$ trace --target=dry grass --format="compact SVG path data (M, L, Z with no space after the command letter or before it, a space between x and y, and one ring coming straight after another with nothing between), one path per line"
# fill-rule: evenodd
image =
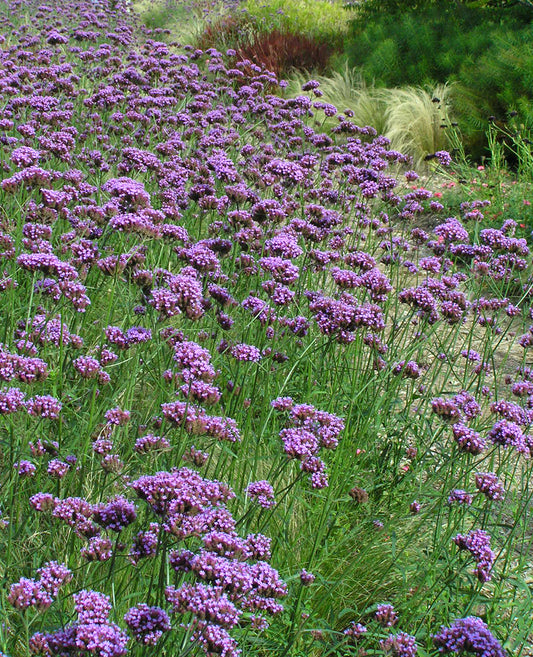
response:
M359 71L346 66L342 73L335 72L330 76L315 76L320 83L320 88L323 93L322 100L332 104L340 111L350 108L354 113L353 121L360 126L372 126L377 132L389 138L394 149L412 156L415 165L422 166L427 155L446 148L446 132L443 127L450 124L449 108L451 88L446 85L440 85L432 89L413 87L386 89L380 89L367 85ZM301 85L310 78L311 74L295 73L292 77L289 89L295 95L301 93ZM332 127L336 123L335 119L326 120L324 125Z
M383 95L386 108L385 115L385 128L384 133L391 141L395 149L410 154L417 166L421 165L426 156L446 148L446 133L444 128L449 125L450 119L448 111L450 92L450 87L446 85L439 85L433 89L426 89L415 87L400 88L380 91L376 93Z

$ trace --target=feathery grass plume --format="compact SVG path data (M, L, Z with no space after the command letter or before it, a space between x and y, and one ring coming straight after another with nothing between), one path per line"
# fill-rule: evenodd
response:
M384 134L390 139L393 148L411 155L416 165L420 165L426 156L445 149L447 144L446 129L450 123L449 109L450 95L450 85L439 85L433 89L410 87L385 90L381 91L386 106Z
M353 112L352 122L360 126L371 126L380 134L384 134L386 123L386 97L372 86L366 83L360 71L345 64L342 72L335 71L328 75L320 75L315 77L319 83L322 94L320 101L333 105L340 113L347 109ZM288 90L290 95L300 95L303 84L312 77L310 73L296 72L290 77ZM337 118L325 118L323 125L330 128L338 123Z

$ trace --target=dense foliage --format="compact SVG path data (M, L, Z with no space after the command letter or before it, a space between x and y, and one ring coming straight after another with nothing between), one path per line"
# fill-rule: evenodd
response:
M531 81L531 56L533 7L519 3L503 6L483 5L479 3L447 2L428 2L416 7L390 7L391 11L384 11L380 1L375 7L372 3L365 3L366 10L356 15L345 48L350 66L361 67L367 83L390 87L444 83L452 83L454 92L454 112L460 124L465 145L470 154L478 159L487 151L486 132L490 116L506 122L510 111L518 111L523 120L531 122L530 106L533 101Z

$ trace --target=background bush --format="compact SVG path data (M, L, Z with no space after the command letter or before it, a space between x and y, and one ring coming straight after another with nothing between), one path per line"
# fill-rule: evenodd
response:
M497 34L490 46L473 61L465 62L458 74L459 83L456 88L455 110L460 120L462 130L473 154L480 155L484 146L484 136L489 118L493 117L499 126L514 129L520 125L527 129L533 125L533 25L529 24L518 30L508 29ZM517 112L516 126L511 127L509 120Z
M303 34L296 34L274 30L271 32L259 35L250 43L244 45L238 49L238 56L243 59L249 59L253 62L260 65L282 77L287 75L292 70L310 69L323 72L327 69L329 60L334 51L332 46L315 38L310 37Z
M341 47L344 34L348 28L349 22L352 17L352 12L345 8L341 3L328 0L316 0L312 2L304 0L270 0L266 2L259 0L245 0L242 6L244 14L249 16L261 32L266 29L297 34L302 34L333 46Z
M395 87L406 85L423 85L459 81L455 93L454 111L458 114L467 149L475 158L481 157L487 145L485 135L489 116L506 117L508 111L519 111L525 118L529 117L533 71L533 33L531 27L533 8L529 3L489 3L435 2L431 1L400 3L390 0L384 3L366 2L353 20L346 42L345 51L349 65L361 67L365 80L378 86Z
M218 17L208 23L195 43L200 48L216 47L220 50L235 49L240 59L249 59L255 63L284 76L295 70L311 70L322 73L328 70L331 57L342 50L344 38L352 13L340 3L323 0L311 3L305 0L273 1L265 3L254 0L246 0L232 13Z

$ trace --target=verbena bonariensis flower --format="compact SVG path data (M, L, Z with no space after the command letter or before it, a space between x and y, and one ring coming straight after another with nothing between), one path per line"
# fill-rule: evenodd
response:
M401 361L393 365L392 369L392 373L396 375L400 375L405 378L416 379L420 377L421 373L419 365L414 361Z
M468 232L458 220L454 218L450 218L438 226L434 230L435 234L442 238L446 243L469 242L469 236Z
M109 424L120 426L126 425L129 422L131 415L130 411L116 407L107 411L104 416L106 420Z
M310 586L315 580L316 576L312 573L311 573L304 569L302 569L300 573L300 580L303 586Z
M375 616L376 620L384 627L390 627L396 624L398 620L397 614L392 605L388 604L379 604L376 611Z
M451 421L458 425L459 438L463 433L466 438L465 427L459 420L464 418L468 419L472 419L481 413L481 408L472 395L466 391L462 391L453 397L448 399L442 398L436 398L431 401L432 411L445 420ZM482 439L472 436L472 442L479 447L483 443ZM465 438L464 445L469 441Z
M309 456L314 456L319 448L319 442L317 437L312 433L303 428L287 428L279 432L283 442L285 453L291 458L295 458L302 459Z
M203 381L193 379L179 387L181 392L185 397L204 405L212 405L220 401L221 395L221 391L215 386Z
M191 320L198 320L203 316L204 312L201 282L197 280L196 275L192 275L189 270L192 268L186 268L188 272L175 275L169 275L167 282L168 287L162 287L153 289L148 303L161 313L162 316L169 317L182 313Z
M74 529L79 534L88 538L100 534L99 528L91 521L94 507L87 500L77 497L68 497L63 499L55 498L52 510L52 516L61 520Z
M166 438L152 434L148 434L137 439L134 446L135 451L142 454L154 451L154 452L170 448L170 442Z
M387 639L380 641L380 647L386 652L396 657L415 657L418 651L416 637L410 635L404 632L399 632L397 635L390 634Z
M37 609L44 609L50 606L57 596L61 586L69 582L72 578L72 573L67 567L54 561L50 561L38 570L39 580L23 578L17 583L13 584L8 595L8 602L18 609L25 609L29 607L34 607Z
M88 561L107 561L112 557L113 545L110 539L105 537L96 536L89 539L88 544L82 547L80 551L81 556Z
M91 590L83 590L74 595L75 608L78 615L78 618L81 623L102 623L106 622L112 609L112 605L109 597L99 592Z
M39 609L46 609L52 604L53 600L49 593L44 590L37 581L22 577L19 582L11 586L10 591L7 597L9 603L16 608L22 610L32 607Z
M261 353L259 349L252 345L242 344L238 344L231 348L230 353L237 361L254 362L259 362L261 359Z
M186 382L196 379L206 382L211 382L216 377L216 373L211 363L211 355L209 351L196 343L191 341L185 341L177 343L174 347L174 354L173 359L176 363L180 371L180 375Z
M156 523L150 523L150 530L139 532L135 537L129 553L129 559L135 566L142 559L155 557L158 543L159 527Z
M481 438L480 434L462 423L457 423L452 426L452 431L455 439L459 447L462 451L477 455L479 454L485 449L486 445L485 441Z
M207 655L220 655L223 657L239 657L241 654L236 641L228 632L227 630L219 625L210 623L202 620L197 620L193 626L194 630L191 639L199 642Z
M22 460L14 463L14 466L17 471L17 474L22 477L32 477L36 474L37 468L34 464L26 460Z
M124 618L127 625L136 640L147 645L156 645L163 633L171 629L170 620L167 613L163 609L153 606L151 607L143 603L129 609Z
M463 390L455 395L453 399L458 405L465 417L470 420L478 416L481 412L480 406L477 402L472 394L468 392Z
M271 406L275 409L279 411L286 411L292 409L294 405L294 400L290 397L279 397L271 401Z
M433 324L438 320L439 314L437 301L432 293L428 290L422 287L417 287L413 288L407 288L403 290L397 295L400 302L412 306L415 311L423 317L427 319L428 323Z
M256 501L258 504L264 508L269 508L275 506L274 492L273 488L269 482L265 480L260 480L262 481L251 482L246 489L246 493L251 499Z
M505 494L505 489L495 473L489 472L481 472L475 474L475 480L476 488L490 500L496 501L504 498Z
M473 616L455 620L449 627L442 627L439 633L433 636L433 640L441 653L471 653L480 657L505 657L506 653L497 639L493 636L488 627L480 618Z
M339 300L317 294L309 303L309 309L314 314L314 318L322 333L336 336L340 342L349 342L355 339L354 331L360 328L370 329L374 331L380 331L386 328L382 310L377 304L366 304L359 305L353 297L344 293Z
M193 572L201 582L196 584L186 583L179 587L167 586L166 597L176 613L191 612L197 620L228 629L234 627L245 609L277 614L283 608L276 600L286 595L287 590L276 570L263 560L249 564L249 560L269 558L271 541L259 535L250 535L244 540L235 533L235 521L225 507L226 501L233 497L232 491L222 483L204 479L194 471L183 469L169 473L162 472L150 477L142 477L131 484L132 488L151 505L152 509L164 520L163 527L165 531L183 540L200 536L205 547L196 553L181 549L170 553L170 564L177 571ZM130 554L137 559L145 555L141 542L145 537L139 535L136 540L136 549ZM153 553L151 548L147 556Z
M480 582L488 582L491 578L491 572L495 559L495 555L490 546L490 535L486 532L480 529L471 531L465 535L457 534L453 539L460 550L466 550L470 552L476 561L476 567L475 572Z
M132 482L131 486L141 499L146 500L157 514L164 516L169 513L172 502L178 501L177 508L181 504L188 513L206 511L212 507L221 505L234 496L230 488L220 482L203 479L196 471L183 468L172 472L160 472L154 475L146 475Z
M513 402L504 400L500 400L500 401L492 403L490 407L492 413L495 413L507 420L523 426L530 424L533 419L533 413L529 410L525 409Z
M174 613L180 613L191 612L201 620L207 621L229 629L236 625L242 612L240 612L237 608L221 590L214 587L198 583L193 585L186 583L177 588L170 586L165 589L165 597L172 606Z
M316 456L321 448L334 449L338 446L338 438L344 427L344 420L336 415L319 410L308 404L295 404L291 398L279 398L270 403L277 411L289 411L289 427L281 430L280 434L285 452L289 458L295 458L301 460L301 469L311 474L311 483L314 488L325 488L328 484L324 462Z
M108 597L98 592L91 590L83 590L74 595L75 607L78 616L78 620L62 629L45 635L38 633L31 638L32 651L38 654L50 655L58 655L75 652L92 654L101 657L122 657L127 654L127 645L129 638L125 632L117 625L109 620L109 615L112 607Z
M409 507L410 511L413 515L415 515L419 513L421 509L421 504L416 500L414 500L410 505Z
M98 378L102 371L100 362L96 359L89 356L79 356L72 363L77 372L84 378L87 379Z
M7 415L15 412L22 408L25 397L25 393L17 388L8 388L0 391L0 415Z
M527 440L519 425L506 419L503 419L496 422L488 433L488 437L493 443L498 444L504 447L514 447L518 452L527 454L529 450L528 449Z
M48 366L46 362L39 358L33 357L26 357L11 353L4 345L0 345L0 379L6 381L10 381L16 378L20 381L26 383L31 383L45 380L48 375Z
M69 582L72 578L72 572L64 565L54 561L52 561L47 563L37 571L39 578L39 583L42 588L53 597L57 597L60 587Z
M47 473L52 477L56 479L62 479L70 470L70 464L65 462L58 459L51 459L47 466Z
M61 402L57 399L49 395L38 395L27 400L24 405L28 413L31 415L43 418L54 419L58 419L62 406Z
M184 454L182 458L185 462L189 462L197 467L203 466L207 461L209 457L209 453L202 451L198 449L193 445Z
M367 629L363 624L352 621L350 625L345 629L343 631L344 636L347 638L348 642L354 644L358 642L360 638L367 634Z
M106 503L101 503L93 508L93 520L106 529L116 532L120 532L130 524L134 522L137 516L136 507L132 502L121 496L118 496Z
M453 504L455 503L468 506L472 503L473 499L472 495L466 491L461 489L455 489L450 492L448 499L448 504Z

